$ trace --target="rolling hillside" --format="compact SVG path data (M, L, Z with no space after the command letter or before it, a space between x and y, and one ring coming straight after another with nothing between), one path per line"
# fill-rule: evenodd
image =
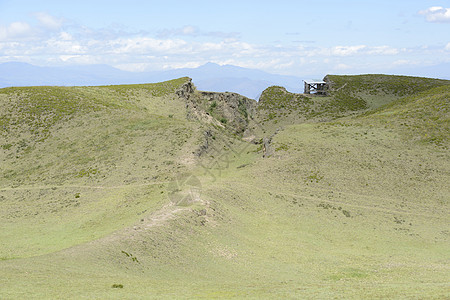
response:
M252 299L345 298L447 298L450 294L450 231L448 218L450 194L449 115L450 81L421 78L378 75L344 76L329 75L330 89L327 97L317 97L290 93L281 87L270 87L263 92L258 102L233 93L198 92L187 77L155 84L90 87L29 87L0 89L0 298L11 299L99 299L248 298Z

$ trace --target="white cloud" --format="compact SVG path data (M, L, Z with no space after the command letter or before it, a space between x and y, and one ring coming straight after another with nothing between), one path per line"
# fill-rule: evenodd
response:
M118 54L146 54L151 52L172 53L185 53L189 51L188 45L186 41L179 39L156 39L148 37L144 37L138 36L139 37L127 38L125 39L121 38L109 41L106 42L112 50L113 53Z
M328 48L320 48L318 47L301 51L305 55L311 57L315 57L319 55L323 56L338 57L363 56L372 56L377 55L381 56L386 55L396 55L405 50L404 49L400 49L385 45L381 46L354 45L353 45L347 46L336 46Z
M15 22L0 28L0 61L16 60L34 63L41 65L50 64L88 64L97 63L113 65L121 69L131 71L146 71L199 66L207 62L236 65L243 67L260 69L270 72L286 74L319 74L332 71L354 73L376 70L383 72L394 66L406 65L422 56L428 57L432 60L441 59L444 54L447 58L450 51L450 43L438 46L405 48L397 48L387 45L341 45L328 47L316 45L304 45L276 43L268 45L246 42L232 35L221 32L207 32L193 26L186 26L168 31L164 34L159 33L155 36L145 31L132 32L120 27L112 27L100 29L94 29L59 19L44 13L35 14L35 23Z
M195 27L191 26L186 26L182 28L182 33L186 35L192 35L196 33L197 31L197 29Z
M62 31L59 35L59 37L61 40L68 41L73 40L73 36L70 33Z
M62 40L58 38L53 38L46 41L46 51L49 53L68 55L79 54L83 54L87 52L87 48L79 43L80 42L74 41Z
M179 28L171 29L167 29L159 31L157 37L160 38L168 38L174 36L180 36L201 37L226 38L238 38L240 33L234 32L211 31L203 31L196 27L189 25Z
M336 46L331 48L330 52L332 55L341 56L347 56L356 54L367 47L366 45L359 45L355 46Z
M443 23L450 23L450 8L446 8L439 6L434 6L425 10L419 11L419 14L424 15L425 17L428 22Z
M62 61L66 62L78 57L80 56L78 55L60 55L59 57Z
M393 62L394 67L395 66L412 66L417 65L420 63L416 60L410 60L404 59L400 59Z
M35 16L41 25L47 29L52 30L56 30L60 29L63 23L63 20L50 15L44 12L37 12L39 13L35 13Z
M348 70L352 68L352 66L342 63L340 63L336 65L334 69L337 70L341 71L346 70Z
M393 48L389 46L376 46L374 47L370 47L367 52L368 54L383 55L394 55L399 53L399 50L395 48Z
M7 25L0 25L0 41L7 41L30 40L36 40L51 36L53 34L59 32L63 25L63 20L54 17L46 13L34 13L33 15L39 24L35 26L32 26L28 23L19 21L11 23Z
M26 37L32 34L32 30L31 26L27 23L23 22L14 22L6 26L0 26L0 41L2 41L20 38Z

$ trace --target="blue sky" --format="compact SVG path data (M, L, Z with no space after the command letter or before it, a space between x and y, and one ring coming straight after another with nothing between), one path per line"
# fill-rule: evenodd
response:
M261 69L273 73L294 75L313 74L388 73L395 68L420 67L450 62L450 1L412 0L322 1L254 0L203 1L199 0L181 1L111 1L61 1L16 1L0 0L0 62L19 61L45 66L88 64L108 64L124 70L137 71L161 70L184 67L196 67L208 62Z

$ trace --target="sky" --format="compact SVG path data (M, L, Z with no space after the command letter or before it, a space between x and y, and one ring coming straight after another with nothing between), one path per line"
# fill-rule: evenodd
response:
M197 67L210 61L222 65L229 64L283 75L389 73L396 68L428 66L450 62L450 0L348 0L338 1L242 0L212 1L192 0L138 1L92 0L62 1L0 0L0 63L15 61L29 63L40 66L62 66L86 64L105 64L129 71L154 71L188 67Z

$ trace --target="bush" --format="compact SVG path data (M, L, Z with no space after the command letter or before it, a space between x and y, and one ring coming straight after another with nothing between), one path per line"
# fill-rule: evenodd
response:
M12 146L12 144L5 144L1 146L3 147L2 148L5 150L9 150Z

